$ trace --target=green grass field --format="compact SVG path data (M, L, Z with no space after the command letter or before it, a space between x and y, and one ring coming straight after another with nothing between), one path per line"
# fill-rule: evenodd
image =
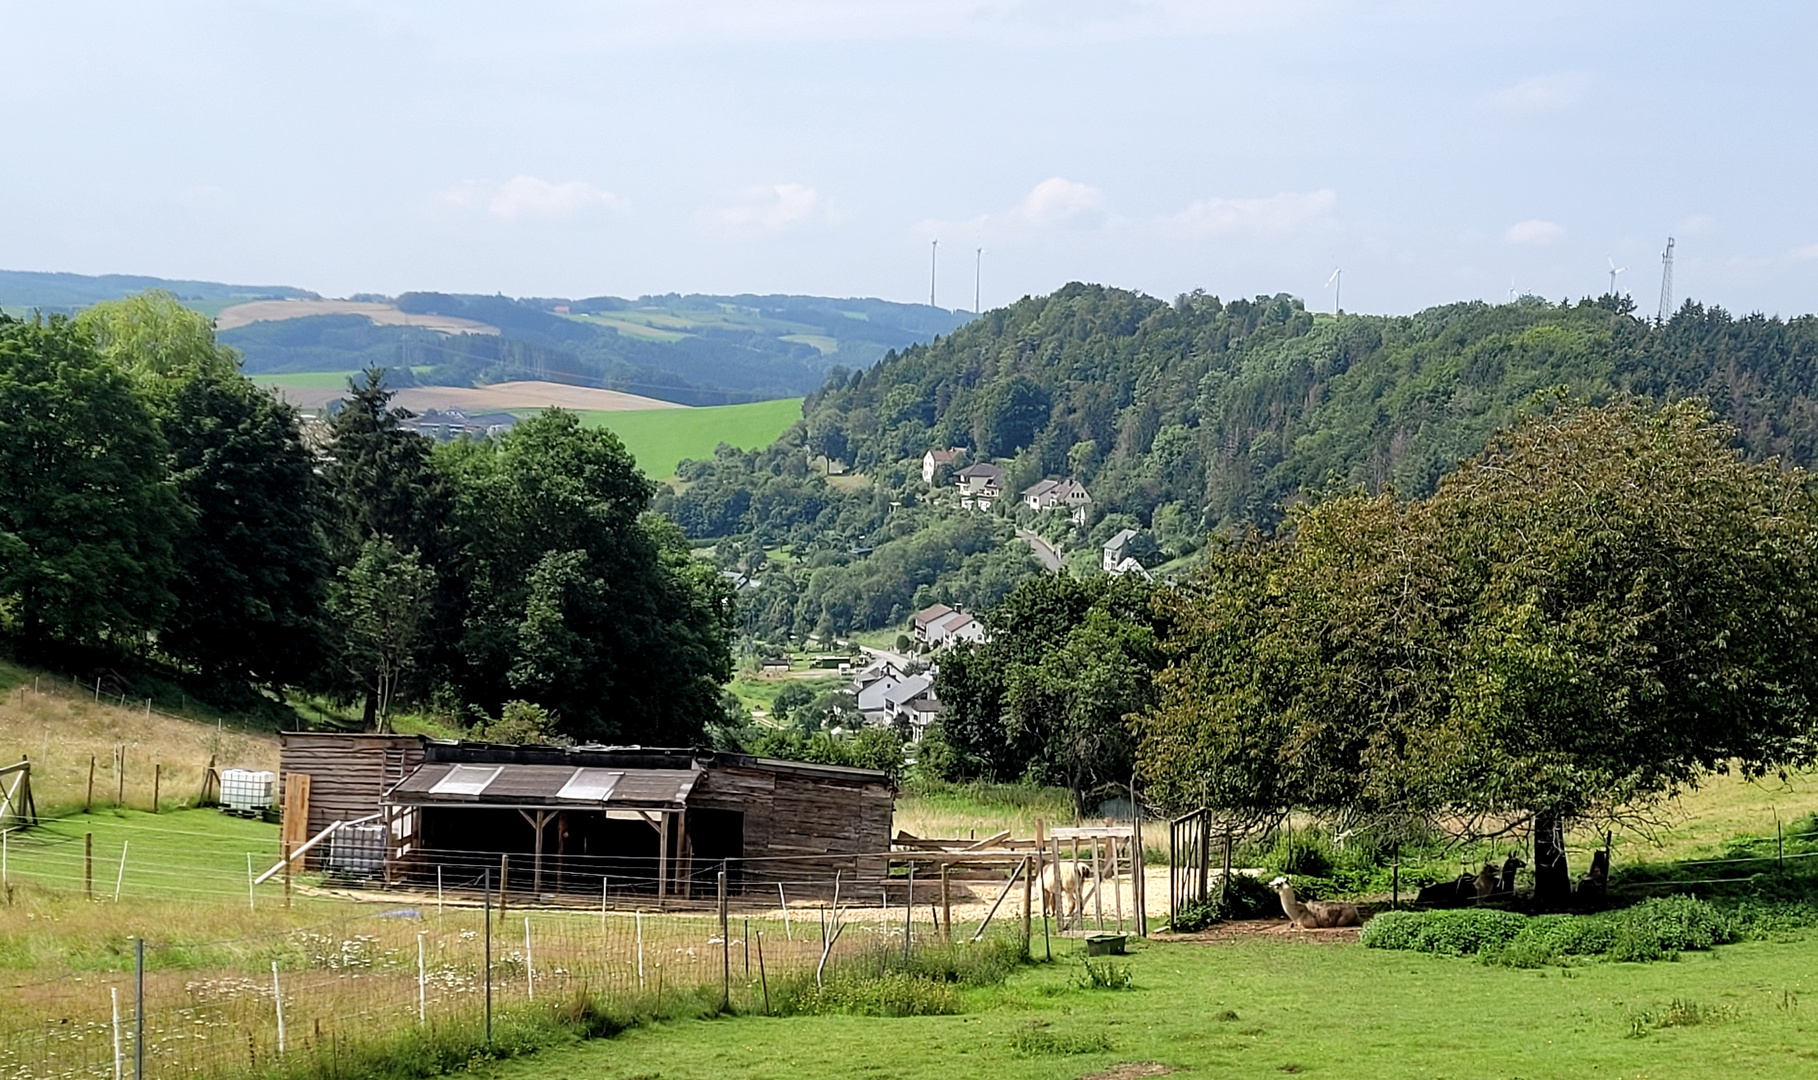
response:
M492 1075L509 1080L688 1078L854 1077L1021 1080L1162 1075L1133 1067L1148 1062L1199 1077L1319 1076L1363 1080L1442 1077L1584 1078L1818 1076L1818 1003L1805 1000L1818 984L1818 943L1747 942L1669 962L1525 970L1488 967L1469 961L1278 937L1215 945L1180 942L1148 945L1127 961L1135 986L1125 991L1087 990L1075 985L1082 966L1072 959L1026 969L1003 988L971 991L965 1015L905 1018L844 1016L758 1017L672 1022L498 1066Z
M654 478L671 477L682 458L709 458L718 444L723 442L746 450L768 445L801 416L801 398L790 398L736 405L706 407L686 410L584 411L580 414L585 426L609 428L623 440L645 473Z
M348 380L362 374L355 371L328 371L261 374L248 376L252 381L259 385L301 388L345 388Z

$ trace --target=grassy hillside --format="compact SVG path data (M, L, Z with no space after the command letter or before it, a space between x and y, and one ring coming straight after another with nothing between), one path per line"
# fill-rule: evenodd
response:
M620 437L646 474L659 479L672 476L681 459L708 459L721 442L746 450L769 444L801 416L801 398L791 398L737 405L715 406L684 410L614 411L582 411L583 424L590 427L607 427Z
M61 680L0 663L0 761L31 760L33 789L41 816L80 811L86 798L91 757L95 764L95 808L110 809L119 804L120 777L113 764L116 748L125 747L125 804L131 808L150 809L156 766L161 766L160 804L170 808L192 803L198 795L204 769L212 756L219 768L277 769L277 742L268 732L230 726L224 721L211 724L146 711L141 700L124 706L95 701L91 695Z

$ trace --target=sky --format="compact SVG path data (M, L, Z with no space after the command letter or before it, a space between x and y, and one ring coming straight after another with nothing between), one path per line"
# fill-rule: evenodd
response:
M1612 265L1644 313L1657 307L1666 237L1675 237L1674 297L1787 316L1818 309L1818 77L1810 63L1818 6L1807 3L1324 2L1320 0L623 0L619 2L118 2L0 0L0 113L9 121L0 163L0 267L294 285L334 296L424 290L551 296L788 292L928 302L952 308L994 307L1080 279L1171 297L1197 288L1225 297L1291 292L1315 308L1400 314L1462 299L1575 298L1608 290Z

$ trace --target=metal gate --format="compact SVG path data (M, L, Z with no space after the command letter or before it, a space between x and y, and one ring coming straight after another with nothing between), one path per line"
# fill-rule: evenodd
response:
M1208 810L1202 809L1170 820L1169 844L1169 914L1171 927L1176 921L1181 910L1190 904L1207 900L1209 896L1212 816Z

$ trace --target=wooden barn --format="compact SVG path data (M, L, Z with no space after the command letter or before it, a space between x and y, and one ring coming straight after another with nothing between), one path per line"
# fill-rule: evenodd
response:
M469 888L507 874L512 890L539 894L620 892L684 898L710 892L722 864L734 890L781 882L831 881L835 872L877 880L886 872L894 794L886 773L705 751L648 748L519 746L441 741L416 737L286 734L282 743L285 782L307 788L308 836L315 837L335 821L371 820L362 827L375 836L382 823L384 878ZM323 866L326 854L311 853L312 865Z

